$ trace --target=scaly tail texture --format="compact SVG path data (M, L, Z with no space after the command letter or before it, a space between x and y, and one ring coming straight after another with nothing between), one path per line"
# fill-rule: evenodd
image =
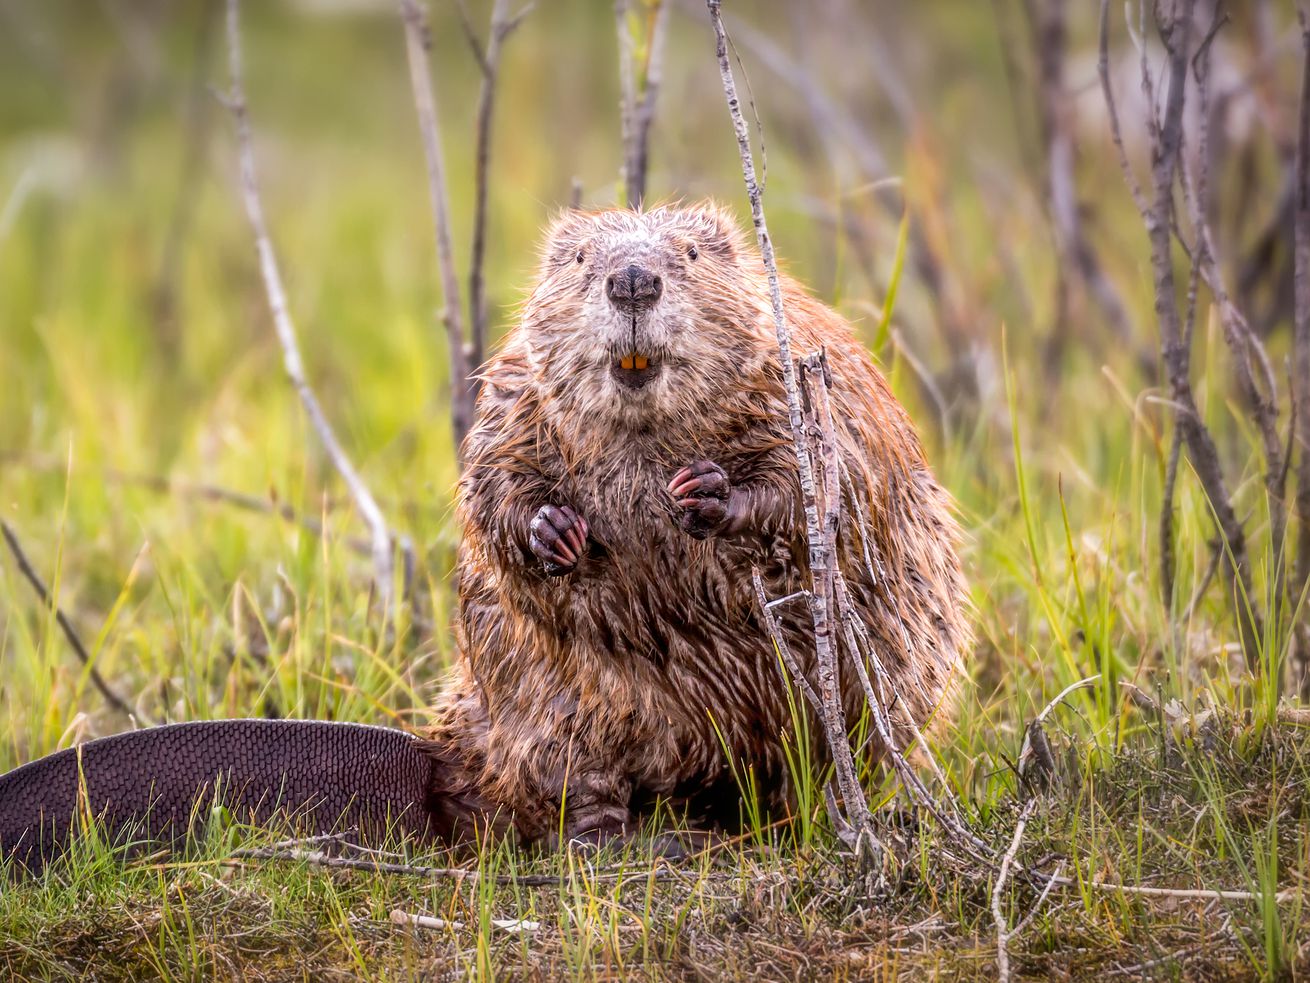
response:
M216 795L237 821L265 824L282 817L304 836L356 828L362 838L380 838L388 833L424 838L430 836L428 797L438 766L413 737L401 731L365 725L310 721L242 719L167 725L101 739L45 757L0 777L0 858L9 858L34 871L66 850L82 816L94 816L113 841L171 842L185 836L194 817L207 815Z

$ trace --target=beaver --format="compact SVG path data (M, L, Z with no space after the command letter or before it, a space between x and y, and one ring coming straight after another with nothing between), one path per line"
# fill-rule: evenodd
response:
M626 834L657 800L694 822L721 824L738 818L740 793L733 764L749 764L765 807L782 807L788 786L783 734L793 725L785 689L751 586L756 566L775 598L801 590L806 567L805 524L767 278L758 250L746 245L727 211L704 205L566 212L548 229L536 285L499 353L485 368L477 423L466 439L457 508L464 534L459 560L458 665L439 705L431 748L446 765L439 785L448 833L472 809L499 811L528 840L562 829L569 838ZM912 423L848 323L785 276L781 288L795 348L827 353L838 442L860 509L846 508L838 542L840 569L909 716L917 725L947 711L957 668L970 639L952 504L929 468ZM792 604L780 617L785 639L803 667L814 671L813 627L805 604ZM863 701L858 678L847 671L842 694L851 720ZM871 546L883 583L875 584L865 549Z
M310 828L399 823L405 831L460 842L479 832L515 832L524 843L624 838L661 807L703 831L736 826L742 815L738 776L748 767L762 807L781 812L790 796L785 737L794 726L787 690L751 584L755 569L774 598L801 592L807 576L805 524L767 278L760 257L723 208L705 203L634 210L567 211L548 228L536 283L498 354L484 367L477 422L466 438L457 504L463 535L458 557L457 661L422 740L377 728L306 721L238 721L178 725L109 738L32 763L0 779L0 848L38 863L62 849L79 801L121 826L143 814L151 837L182 827L215 777L233 805L261 821L282 810L308 819ZM897 690L898 715L918 726L947 717L970 631L951 500L931 472L911 421L847 321L784 276L784 307L796 349L826 351L836 435L847 478L836 556L852 602ZM813 627L805 603L779 607L780 632L803 671L815 670ZM856 674L846 671L841 696L850 720L864 703Z

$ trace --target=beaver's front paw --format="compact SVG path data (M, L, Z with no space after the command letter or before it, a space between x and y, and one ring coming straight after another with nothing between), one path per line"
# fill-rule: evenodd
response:
M721 532L728 525L731 484L725 471L714 462L703 460L692 463L675 474L667 488L674 499L674 517L681 530L698 539L703 539Z
M546 505L542 507L531 522L529 545L532 552L542 562L545 572L550 576L561 576L573 571L586 551L589 528L587 522L570 507Z

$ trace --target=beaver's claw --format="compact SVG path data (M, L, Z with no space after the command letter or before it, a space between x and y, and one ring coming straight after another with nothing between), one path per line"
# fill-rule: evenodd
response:
M683 531L697 539L703 539L722 531L729 522L729 501L732 488L726 472L714 462L703 460L692 463L675 474L667 487L674 500L676 522Z
M586 552L589 529L587 522L570 507L548 505L542 507L530 523L530 533L529 546L534 555L541 560L545 572L551 576L561 576L572 571Z

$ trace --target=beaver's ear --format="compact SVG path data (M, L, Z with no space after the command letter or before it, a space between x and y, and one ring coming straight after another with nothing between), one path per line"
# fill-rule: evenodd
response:
M579 209L569 208L561 211L554 216L548 226L540 247L540 258L544 267L551 267L572 261L586 234L586 229L589 224L589 213Z
M689 233L697 239L699 247L727 260L735 260L743 250L744 244L734 214L728 209L708 199L687 208L684 213Z

